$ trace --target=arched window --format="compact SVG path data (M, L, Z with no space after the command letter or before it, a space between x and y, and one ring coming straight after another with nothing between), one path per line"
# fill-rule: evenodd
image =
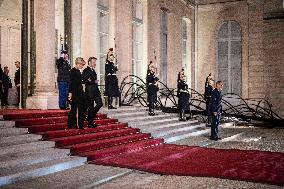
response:
M217 80L221 80L224 81L224 86L223 93L233 93L241 95L242 90L242 46L241 29L239 24L235 21L229 21L222 24L219 30L217 44L218 42L217 53Z

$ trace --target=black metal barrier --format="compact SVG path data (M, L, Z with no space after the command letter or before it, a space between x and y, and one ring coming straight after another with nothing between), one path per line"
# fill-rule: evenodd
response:
M231 93L227 93L222 96L223 97L222 102L223 112L222 114L226 116L236 117L249 122L252 120L262 121L265 122L272 123L276 126L284 126L284 119L272 110L272 106L267 100L259 98L253 98L245 99L236 94ZM140 77L133 75L127 75L123 80L120 86L121 98L121 105L131 105L139 103L141 104L141 106L147 107L147 99L146 84ZM174 113L178 112L177 89L170 89L163 83L158 80L158 84L160 89L158 92L158 101L156 105L157 108L162 110L163 112ZM190 105L191 113L195 115L198 114L206 114L206 107L204 97L204 95L200 93L193 89L189 88L188 91L191 96L190 101Z

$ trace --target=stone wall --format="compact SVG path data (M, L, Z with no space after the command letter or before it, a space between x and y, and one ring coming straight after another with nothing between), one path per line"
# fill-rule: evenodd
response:
M160 50L161 38L160 40L161 24L160 18L161 14L161 8L166 9L168 14L168 45L167 47L168 51L168 55L167 59L168 63L167 68L167 85L171 88L175 88L176 86L177 72L181 69L182 65L182 19L187 18L190 22L191 28L190 30L192 39L194 32L194 8L189 5L186 5L184 1L166 0L150 0L148 5L149 9L148 40L148 59L153 60L156 64L159 71L160 67L160 56L161 58ZM188 64L191 65L194 63L194 56L192 56ZM194 52L193 44L194 40L190 39L192 47L190 53ZM192 69L191 72L187 74L194 78L194 73ZM194 79L191 80L194 82Z
M227 3L220 3L204 5L198 5L197 10L197 29L196 31L197 35L196 49L197 57L196 64L196 73L197 83L196 90L202 93L204 92L204 86L205 80L208 74L212 73L216 80L217 60L217 44L218 32L220 27L224 22L229 21L235 21L239 23L241 27L242 35L242 93L243 97L248 97L248 31L248 7L246 2L229 2Z

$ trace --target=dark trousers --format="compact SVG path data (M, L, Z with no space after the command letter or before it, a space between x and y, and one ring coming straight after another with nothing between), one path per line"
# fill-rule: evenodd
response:
M94 118L97 113L103 105L101 96L99 95L97 95L93 98L87 97L88 109L88 118L87 118L89 126L90 125L94 124L93 123ZM96 106L94 106L94 101L96 104Z
M211 138L218 138L218 129L220 121L221 115L222 114L217 114L217 116L216 116L212 113L211 117L212 115L211 130Z
M77 126L77 120L76 115L78 110L78 124L79 128L83 128L84 124L86 109L85 103L85 99L82 95L82 97L76 97L76 100L72 99L71 108L70 112L68 114L68 128L72 128Z
M69 90L69 83L65 81L60 81L58 82L59 96L59 108L62 109L66 109L67 107L68 92Z
M21 104L20 103L20 87L16 87L17 91L17 97L18 97L17 101L17 105Z
M1 101L2 105L8 105L8 93L9 87L4 87L4 89L2 99L2 103Z

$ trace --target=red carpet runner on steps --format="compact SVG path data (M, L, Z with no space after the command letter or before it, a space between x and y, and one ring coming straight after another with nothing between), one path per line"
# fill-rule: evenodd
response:
M165 174L189 176L194 176L215 177L229 179L249 181L284 185L284 153L269 152L246 150L230 150L185 146L168 144L164 144L162 139L153 139L150 134L141 133L139 129L128 127L127 123L121 123L116 119L109 118L104 114L98 114L95 121L99 126L96 128L85 128L84 130L74 129L67 129L67 112L60 110L50 110L46 111L36 110L5 110L1 112L5 120L15 120L17 127L23 127L28 128L29 132L34 133L41 134L45 140L55 141L57 148L69 148L72 154L82 156L87 156L90 162L96 164L124 167L146 171L159 174Z

